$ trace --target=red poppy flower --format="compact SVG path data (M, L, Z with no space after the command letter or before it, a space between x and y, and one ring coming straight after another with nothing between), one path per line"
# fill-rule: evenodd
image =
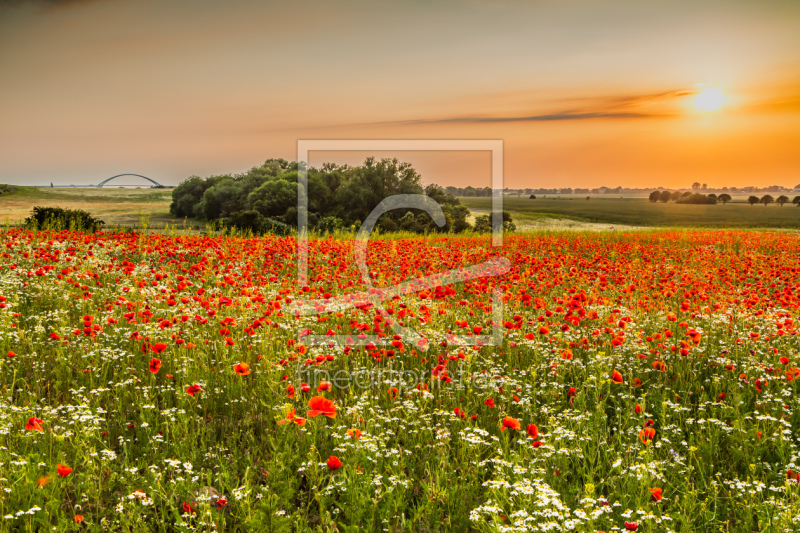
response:
M622 375L616 370L615 369L612 373L612 381L615 383L619 384L623 383L624 380Z
M505 431L507 428L511 429L520 430L521 429L521 425L520 421L509 416L505 416L502 423L501 431Z
M8 355L7 353L8 358L12 358L16 356L16 353L13 351L9 350Z
M252 372L249 370L249 366L247 363L243 362L238 364L234 367L234 369L235 373L239 375L248 375Z
M182 509L185 514L196 514L196 510L192 504L184 502L182 505Z
M84 519L83 515L77 514L74 517L74 521L76 524L81 523L85 520Z
M191 396L193 396L197 393L202 391L203 390L199 385L195 384L193 384L186 389L187 394Z
M651 500L656 502L662 500L662 489L657 487L653 488L649 489L649 490L651 494Z
M156 354L160 354L162 352L168 347L166 343L156 343L151 346L151 348Z
M538 436L538 426L532 423L531 423L529 424L528 424L526 429L528 434L530 438L536 439Z
M330 418L336 418L336 408L333 401L320 396L314 396L309 401L309 409L306 416L315 417L323 414Z
M149 371L154 374L158 373L161 367L161 365L162 361L156 358L152 358L149 365Z
M43 430L42 426L43 420L39 419L35 417L31 417L25 427L25 430L32 431L34 430L42 432Z
M625 522L624 525L626 530L631 531L636 531L640 525L636 522Z
M359 440L363 432L359 429L353 428L347 430L347 435L355 440Z
M656 433L655 429L651 427L647 427L640 430L639 434L639 438L642 443L646 446L650 444L654 438Z
M641 414L643 410L641 406L637 404L635 407L635 413L637 414Z
M343 464L341 460L337 457L332 455L328 458L327 463L329 470L334 471L339 469Z
M70 467L65 465L58 464L57 467L57 472L60 477L66 477L74 470Z
M490 408L494 408L495 407L495 403L493 398L489 398L484 401L484 403L485 405Z

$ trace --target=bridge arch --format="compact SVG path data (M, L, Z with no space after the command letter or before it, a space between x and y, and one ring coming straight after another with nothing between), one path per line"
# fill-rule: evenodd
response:
M150 182L154 185L159 187L163 187L163 185L159 183L152 179L142 175L130 173L125 173L123 174L115 175L100 182L96 187L102 187L110 181L117 178L125 176L133 176L142 178Z

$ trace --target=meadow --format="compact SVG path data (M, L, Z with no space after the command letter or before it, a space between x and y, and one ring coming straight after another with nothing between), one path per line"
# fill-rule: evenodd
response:
M138 225L141 218L146 216L152 228L163 228L167 226L183 226L185 220L175 218L169 214L169 206L172 199L172 189L130 188L107 187L101 188L89 188L81 187L71 188L61 187L57 188L41 187L10 186L11 192L0 196L0 222L15 224L30 216L33 206L57 207L86 210L94 216L106 222L107 227L134 227Z
M800 473L797 321L800 243L796 235L778 232L680 231L506 235L503 248L492 248L488 238L476 236L373 240L367 251L369 270L364 279L353 265L353 240L326 238L309 242L310 275L305 285L297 280L295 239L99 232L93 235L8 229L0 232L0 490L0 529L7 531L366 531L415 532L638 531L645 532L790 531L800 529ZM510 259L509 272L382 299L388 286L442 270L481 263L499 255ZM367 290L376 300L354 297L349 305L333 307L333 298ZM502 309L493 306L494 291L501 293Z
M593 196L587 201L586 196L567 195L555 197L542 197L532 200L527 197L504 196L504 209L509 211L520 229L536 228L543 219L619 225L655 227L736 228L771 228L800 229L800 209L795 205L749 205L744 197L736 197L726 205L698 205L667 203L652 203L645 197L623 197ZM491 209L491 198L460 197L461 202L474 213L488 213Z

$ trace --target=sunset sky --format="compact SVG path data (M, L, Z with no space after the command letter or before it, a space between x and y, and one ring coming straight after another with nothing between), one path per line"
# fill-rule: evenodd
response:
M711 186L800 185L800 4L797 0L725 1L476 0L310 1L292 2L159 0L0 1L0 184L86 184L129 171L174 185L189 176L241 172L271 157L296 158L297 139L503 139L506 187L685 187L698 180ZM412 161L429 183L488 186L490 166L487 153L397 154ZM697 110L697 94L710 89L725 97L717 111ZM316 154L314 160L352 161L363 154Z

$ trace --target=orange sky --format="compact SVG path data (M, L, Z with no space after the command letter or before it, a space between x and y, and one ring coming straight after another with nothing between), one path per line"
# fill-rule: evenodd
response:
M322 2L96 0L18 1L0 3L0 182L23 184L89 184L126 171L144 174L166 184L176 184L189 175L241 172L271 157L295 158L297 139L503 139L506 187L685 187L698 180L712 187L779 184L794 187L800 180L800 2L727 0L658 2L587 0L397 0ZM489 186L489 154L398 154L414 162L426 181L448 185ZM729 99L720 111L698 113L691 105L700 83L720 88ZM350 163L354 154L324 154L325 158Z

